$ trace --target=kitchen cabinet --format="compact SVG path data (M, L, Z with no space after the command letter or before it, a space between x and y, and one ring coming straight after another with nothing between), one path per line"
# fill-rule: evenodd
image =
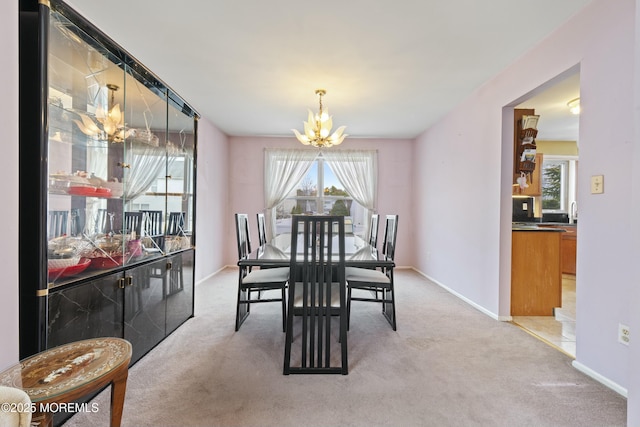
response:
M577 244L577 225L555 225L541 224L540 226L560 229L564 230L561 240L561 269L563 274L567 274L576 275Z
M567 230L567 233L564 234L562 240L562 272L565 274L569 274L574 275L576 274L577 234L577 230L575 228L572 230Z
M550 228L539 228L530 230L512 231L511 301L511 316L553 316L555 307L561 307L562 299L561 242L562 230Z
M107 36L62 1L40 2L34 0L20 2L20 237L20 354L22 358L54 346L80 339L107 336L125 337L133 343L134 362L193 314L193 264L195 245L195 178L198 114L178 94Z

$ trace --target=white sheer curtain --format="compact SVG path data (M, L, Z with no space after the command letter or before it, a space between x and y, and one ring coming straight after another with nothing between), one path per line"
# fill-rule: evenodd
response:
M275 234L275 220L274 209L280 203L295 189L299 182L306 174L319 154L318 150L282 149L265 149L265 164L264 168L265 174L265 185L264 189L266 210L265 216L267 227L267 240L270 240Z
M347 193L357 202L362 206L369 210L369 214L366 220L365 229L368 229L370 214L376 212L377 204L377 179L378 175L377 166L377 150L324 150L322 155L328 165Z
M167 142L166 146L161 145L158 147L148 144L132 144L128 150L125 150L125 162L129 164L129 168L125 170L125 175L124 180L125 184L124 199L130 201L136 198L147 191L156 180L159 177L166 175L165 171L172 163L178 150L173 144Z

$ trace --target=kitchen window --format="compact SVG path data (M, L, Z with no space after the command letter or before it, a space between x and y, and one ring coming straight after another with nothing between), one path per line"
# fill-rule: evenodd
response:
M577 157L573 156L559 156L545 155L543 158L541 174L542 176L542 213L564 213L571 214L570 210L572 205L576 200L577 189L576 185L577 167Z

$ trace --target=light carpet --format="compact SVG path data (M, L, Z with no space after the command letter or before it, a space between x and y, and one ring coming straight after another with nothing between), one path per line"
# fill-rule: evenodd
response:
M255 305L240 331L234 332L237 269L228 268L196 286L196 314L130 369L122 426L490 426L494 427L537 426L613 427L626 425L626 399L615 392L572 367L572 359L512 324L494 320L411 270L396 270L397 314L398 331L394 332L381 314L379 305L354 301L348 338L349 358L349 375L282 375L285 334L282 330L279 303ZM99 407L98 413L78 413L66 422L64 427L108 426L110 397L108 388L93 400Z

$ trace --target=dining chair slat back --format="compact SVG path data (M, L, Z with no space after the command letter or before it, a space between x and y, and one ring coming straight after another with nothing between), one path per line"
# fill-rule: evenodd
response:
M150 238L153 242L154 247L161 249L164 247L164 230L162 226L163 212L159 210L140 210L143 214L143 235Z
M372 214L370 219L370 223L369 236L368 241L369 245L376 249L377 246L377 242L379 223L379 215L377 214Z
M250 306L257 303L280 302L282 309L282 327L284 332L286 325L286 290L288 282L289 267L282 267L263 269L253 269L249 266L239 264L238 292L237 299L235 331L238 331L250 313ZM248 214L236 213L235 218L238 253L239 260L247 258L251 252L251 247ZM266 297L266 291L279 291L279 296Z
M382 252L387 259L394 260L395 256L396 243L397 235L398 219L398 215L386 215L386 223L384 240Z
M257 213L257 223L258 231L259 245L262 246L266 244L267 243L266 232L266 228L265 217L264 213Z
M240 259L247 257L251 250L251 245L249 231L248 216L249 215L245 214L235 213L237 243L238 257Z
M289 298L288 303L284 363L284 374L315 373L348 374L345 260L345 225L343 216L318 216L294 215L292 219Z
M393 271L393 266L382 268L378 270L355 267L348 267L346 270L347 290L347 300L348 322L350 321L351 309L351 302L355 301L374 302L382 305L382 313L392 327L394 331L397 330L396 316L395 289ZM394 261L397 235L398 219L398 215L387 215L386 220L385 233L382 251L386 260Z
M185 225L185 212L170 212L168 216L166 233L165 234L169 236L185 236L186 234L184 229Z
M124 233L129 234L135 232L137 237L135 238L139 238L141 234L142 220L143 216L143 212L128 212L130 211L124 213Z
M162 210L140 210L143 214L143 221L144 225L143 229L145 236L155 237L163 235L162 220Z

